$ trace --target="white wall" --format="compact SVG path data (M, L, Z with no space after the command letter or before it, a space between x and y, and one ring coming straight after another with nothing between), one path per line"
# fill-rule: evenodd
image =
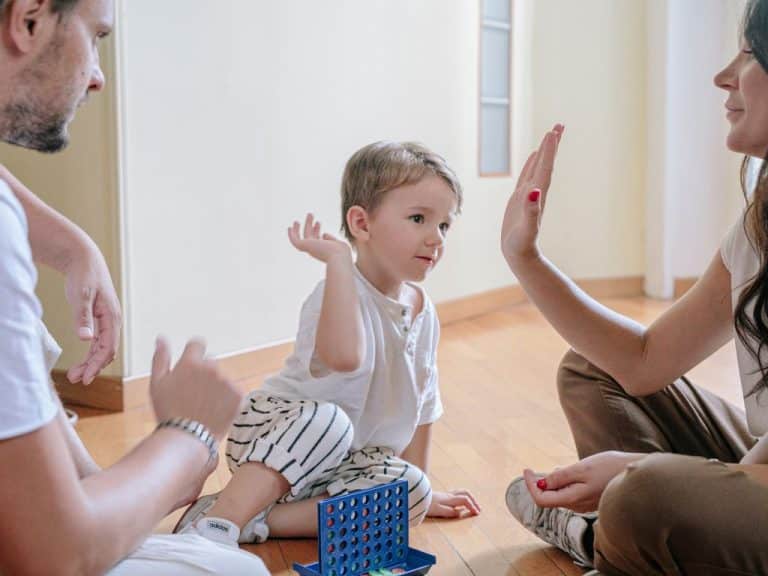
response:
M648 252L646 287L649 294L660 297L671 297L675 278L695 277L701 274L717 250L720 240L736 217L743 203L738 184L738 156L726 150L725 141L728 127L723 106L727 94L713 85L713 76L736 54L738 25L743 7L743 1L731 2L720 0L651 0L648 4L648 80L648 186L647 190Z
M155 334L167 333L177 345L194 333L207 336L214 355L229 354L293 337L300 302L322 274L322 267L290 249L284 235L287 224L313 209L332 230L338 228L338 187L344 161L357 147L380 138L419 139L446 156L466 185L465 213L452 233L446 258L427 285L437 302L514 283L498 252L498 226L515 178L477 178L478 6L474 0L283 0L276 2L241 0L119 0L118 70L112 71L110 45L105 58L110 89L119 83L119 115L113 93L94 98L73 126L74 144L67 154L54 158L2 148L2 160L43 197L83 226L102 247L121 291L126 318L124 364L116 363L107 374L134 376L147 372ZM667 60L660 70L653 61L667 50L668 23L676 24L678 48L696 41L698 59L690 70L679 53L668 64L683 68L676 80L689 90L704 84L709 92L693 108L712 133L725 130L720 98L710 86L711 74L731 56L743 0L689 0L672 15L669 0L515 0L513 157L517 171L536 138L557 120L567 125L541 239L546 253L569 274L578 278L653 274L660 263L668 277L699 274L715 247L721 230L739 213L735 157L725 158L721 146L697 152L691 172L680 171L677 179L698 185L665 189L666 212L655 213L653 179L666 178L668 144L656 145L653 131L666 126L667 103L646 95L646 85L667 91ZM59 278L44 272L39 289L53 333L65 344L64 368L80 357L83 349L73 336ZM705 211L682 223L676 236L657 234L661 223L691 206ZM693 114L683 116L685 131L701 129ZM711 187L700 193L698 182L721 182L727 190ZM686 112L685 92L679 93L675 105ZM700 176L713 168L714 178Z
M643 0L583 0L576 2L565 0L536 0L530 3L533 8L532 83L532 102L533 132L537 138L559 120L566 125L544 223L542 246L546 254L567 274L579 278L643 275L644 271L644 248L642 243L644 224L643 196L645 173L645 4Z
M477 178L478 4L464 0L348 0L257 2L242 0L122 1L123 154L127 316L127 376L147 371L155 334L165 331L177 345L194 333L208 336L213 354L230 353L293 337L299 304L322 274L322 267L292 250L284 236L288 223L312 209L332 229L339 227L338 188L344 161L356 148L377 139L419 139L443 154L457 171L466 189L465 213L451 235L446 258L427 285L437 301L487 290L513 282L498 252L498 226L514 180ZM529 20L533 61L515 70L517 79L531 82L531 101L514 103L519 120L523 114L536 137L555 120L569 125L542 242L550 256L577 277L642 275L643 75L643 0L616 1L517 0Z

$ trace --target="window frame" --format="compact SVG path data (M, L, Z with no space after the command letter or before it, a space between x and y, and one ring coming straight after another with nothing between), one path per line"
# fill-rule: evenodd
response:
M485 18L484 4L488 0L478 0L478 80L477 143L477 166L478 176L482 178L506 178L512 176L512 92L513 70L513 34L514 0L506 0L509 5L509 22ZM485 29L505 30L508 38L508 83L507 98L489 97L483 95L483 80L484 64L483 41ZM507 112L506 134L507 146L506 171L483 172L483 109L488 106L498 106L505 107Z

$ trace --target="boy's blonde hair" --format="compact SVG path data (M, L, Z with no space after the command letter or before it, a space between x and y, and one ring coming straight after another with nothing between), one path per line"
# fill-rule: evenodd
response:
M341 193L342 199L342 229L349 242L354 242L346 217L349 209L354 206L360 206L370 213L374 211L388 191L403 185L415 183L428 176L433 175L442 178L456 195L458 212L460 212L463 198L463 191L456 175L443 158L420 144L411 142L401 142L379 141L361 148L347 162L342 181Z

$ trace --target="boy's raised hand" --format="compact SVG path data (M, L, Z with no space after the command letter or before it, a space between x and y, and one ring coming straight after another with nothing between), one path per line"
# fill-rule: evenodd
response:
M306 216L302 233L300 223L296 220L288 230L289 240L295 248L310 255L318 260L327 263L334 257L340 255L351 256L351 250L348 244L328 233L322 233L320 222L315 222L313 215L310 213Z
M538 149L530 155L521 172L515 189L507 204L502 226L501 241L502 252L510 266L517 260L537 253L536 241L538 236L541 218L546 201L557 151L564 129L563 125L557 124L544 137Z

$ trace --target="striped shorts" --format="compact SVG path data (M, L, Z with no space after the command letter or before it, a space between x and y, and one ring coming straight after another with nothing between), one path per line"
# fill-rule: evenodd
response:
M354 436L352 424L344 411L335 404L306 400L286 400L255 390L248 397L243 409L233 424L228 441L226 457L230 471L234 474L241 465L253 462L262 463L283 475L290 485L290 490L277 502L288 502L313 498L327 494L333 496L405 479L409 485L409 518L411 525L418 525L425 517L431 501L431 487L428 477L417 467L396 456L393 450L385 447L368 447L355 451L349 451Z

